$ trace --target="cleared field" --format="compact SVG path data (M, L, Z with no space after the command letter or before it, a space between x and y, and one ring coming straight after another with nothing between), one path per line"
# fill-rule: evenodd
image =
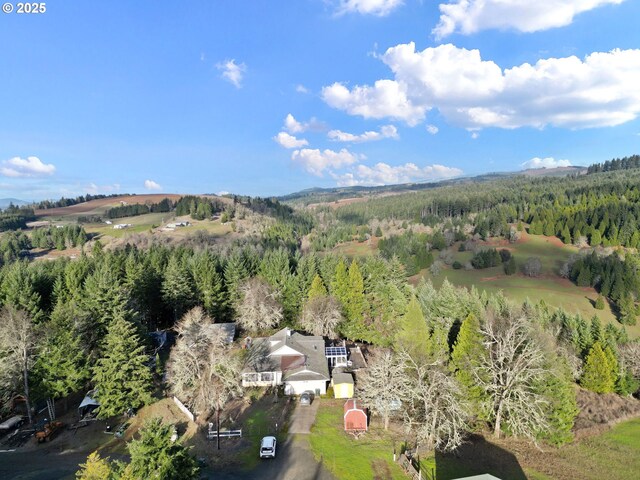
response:
M85 232L120 238L132 233L138 233L148 231L155 226L159 226L175 218L173 213L169 212L165 213L153 213L131 217L112 219L113 225L99 224L84 224ZM114 224L131 224L132 226L125 229L114 229Z
M86 202L66 207L38 210L34 211L37 217L61 217L87 215L104 213L109 208L122 205L121 201L130 204L157 203L166 198L175 201L179 200L184 195L176 194L143 194L139 195L127 195L93 200Z
M340 244L333 248L333 252L346 255L348 257L359 257L371 255L377 253L377 239L372 237L371 241L360 242L354 241L347 242Z
M440 286L446 277L454 285L470 288L472 286L490 293L504 292L505 296L518 302L523 302L526 298L536 303L542 300L551 307L560 307L571 313L578 313L587 319L596 315L604 322L620 326L607 303L604 310L596 310L594 306L598 293L592 288L579 287L558 275L559 269L572 253L578 253L577 247L564 245L555 237L525 235L518 243L512 244L497 241L487 242L487 246L508 249L515 258L519 270L528 257L537 257L541 260L542 268L541 275L535 279L519 273L509 276L505 275L502 266L478 270L456 270L446 266L437 277L433 277L427 270L420 275L432 280L435 286ZM452 248L454 259L464 264L473 256L470 252L458 252L456 248ZM631 338L640 337L640 326L626 327ZM412 277L414 284L420 276Z

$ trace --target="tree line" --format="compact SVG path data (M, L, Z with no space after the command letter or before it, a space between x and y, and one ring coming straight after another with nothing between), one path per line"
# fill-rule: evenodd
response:
M122 218L153 213L161 213L173 211L175 204L170 199L165 198L157 203L133 204L122 205L108 209L105 213L105 216L110 219Z

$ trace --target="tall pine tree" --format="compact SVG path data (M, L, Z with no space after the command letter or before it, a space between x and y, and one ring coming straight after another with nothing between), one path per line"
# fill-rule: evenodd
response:
M601 343L597 340L592 346L586 358L582 377L580 382L583 388L599 393L610 393L614 391L615 387L617 374L615 370L616 366L611 364L611 360L605 351L602 347Z
M148 365L149 357L145 354L144 347L134 325L121 313L111 321L104 341L103 354L93 369L93 382L96 388L96 396L100 403L99 418L106 418L124 413L128 408L138 408L151 402L152 380L152 375Z

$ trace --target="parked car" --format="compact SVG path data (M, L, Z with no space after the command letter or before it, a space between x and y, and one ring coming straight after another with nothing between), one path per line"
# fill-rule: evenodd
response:
M300 405L310 405L312 401L312 395L308 392L303 392L300 396L300 401L299 399Z
M262 438L260 449L260 458L275 458L276 452L276 438L273 436L267 436Z

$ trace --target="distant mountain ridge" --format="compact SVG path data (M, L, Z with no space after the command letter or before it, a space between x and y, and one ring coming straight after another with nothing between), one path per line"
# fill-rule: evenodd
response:
M11 204L18 206L28 205L32 202L29 202L14 198L0 198L0 209L4 209L6 208Z
M351 196L357 196L371 194L390 194L429 189L449 185L453 185L470 182L483 182L502 178L518 176L545 177L553 177L586 174L588 167L576 166L530 169L512 172L492 172L470 177L461 177L432 182L397 184L376 186L327 187L329 188L314 187L277 197L280 201L288 202L301 201L305 203L331 202Z

